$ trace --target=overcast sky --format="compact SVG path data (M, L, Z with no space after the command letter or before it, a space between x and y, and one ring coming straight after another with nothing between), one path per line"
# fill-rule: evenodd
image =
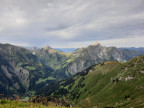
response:
M144 47L144 0L0 0L0 43L9 43L22 46L33 46L42 47L48 45L52 47L59 48L70 48L86 46L92 44L97 41L106 46L129 47Z

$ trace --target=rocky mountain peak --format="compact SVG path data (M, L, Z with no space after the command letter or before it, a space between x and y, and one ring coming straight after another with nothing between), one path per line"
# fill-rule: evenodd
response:
M100 45L100 43L98 42L96 42L92 45L95 46Z
M48 46L46 46L43 48L41 49L49 53L55 53L60 51L54 49L47 45Z
M48 46L46 46L42 49L46 50L53 49L51 47L47 45Z

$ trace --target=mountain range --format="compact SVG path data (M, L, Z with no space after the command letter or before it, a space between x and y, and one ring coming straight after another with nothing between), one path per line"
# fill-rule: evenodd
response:
M66 53L70 53L74 52L77 48L55 48L53 49L59 50ZM120 47L120 49L127 49L137 51L143 52L144 54L144 47L136 47L138 48L134 47ZM30 48L30 47L29 46L29 48ZM32 46L32 48L33 48L33 47Z
M132 50L116 48L117 47L109 47L101 46L98 42L97 44L91 45L90 46L76 49L74 52L70 53L65 53L54 49L49 46L47 46L41 49L36 50L32 50L31 52L38 57L41 62L46 65L51 67L53 69L57 71L57 75L63 75L67 77L67 76L71 76L78 72L80 72L85 69L92 65L98 64L103 62L112 60L114 61L125 62L133 58L134 57L138 56L142 54L142 52Z
M37 90L38 92L39 88L41 88L45 87L60 80L68 78L84 70L93 65L95 65L109 61L114 61L125 62L137 56L143 55L142 54L142 52L125 49L121 49L114 47L108 47L102 46L98 43L99 44L92 45L85 47L77 49L74 52L70 53L65 53L61 51L54 49L49 46L47 46L43 48L26 48L12 45L8 44L0 44L0 94L5 94L5 96L24 95L34 95Z
M144 53L144 47L137 47L139 48L133 47L126 47L124 48L124 47L120 49L127 49L137 51Z
M75 50L77 49L75 48L54 48L54 49L67 53L71 53Z

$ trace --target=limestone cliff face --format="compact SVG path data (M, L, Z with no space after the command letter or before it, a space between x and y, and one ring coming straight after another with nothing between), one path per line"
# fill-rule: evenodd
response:
M14 63L10 63L12 67L12 73L14 73L18 78L23 86L26 90L29 88L29 81L30 83L29 74L29 70L25 69L26 68L16 66Z
M95 62L91 63L93 62L89 60L81 60L83 59L76 61L72 62L69 66L68 64L68 72L72 75L77 74L75 73L80 72L85 69L89 66L93 65L94 63Z
M9 66L5 65L1 65L1 71L3 74L3 78L5 78L5 81L7 79L11 82L10 86L9 83L4 83L3 81L2 79L1 81L2 82L1 85L2 86L4 87L7 86L7 89L11 89L9 88L13 89L13 90L16 94L17 90L24 89L22 90L27 90L29 87L29 71L23 68L14 66L14 65Z

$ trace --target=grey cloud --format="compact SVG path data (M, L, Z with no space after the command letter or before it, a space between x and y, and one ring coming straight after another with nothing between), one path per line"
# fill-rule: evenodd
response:
M144 36L143 30L144 28L144 0L75 0L77 1L69 0L0 0L0 38L4 40L18 42L18 43L23 42L38 46L44 46L42 45L47 44L60 43L58 44L69 42L69 43L73 42L94 41L100 41L110 39L118 39L127 37L128 38L137 36L142 37Z

